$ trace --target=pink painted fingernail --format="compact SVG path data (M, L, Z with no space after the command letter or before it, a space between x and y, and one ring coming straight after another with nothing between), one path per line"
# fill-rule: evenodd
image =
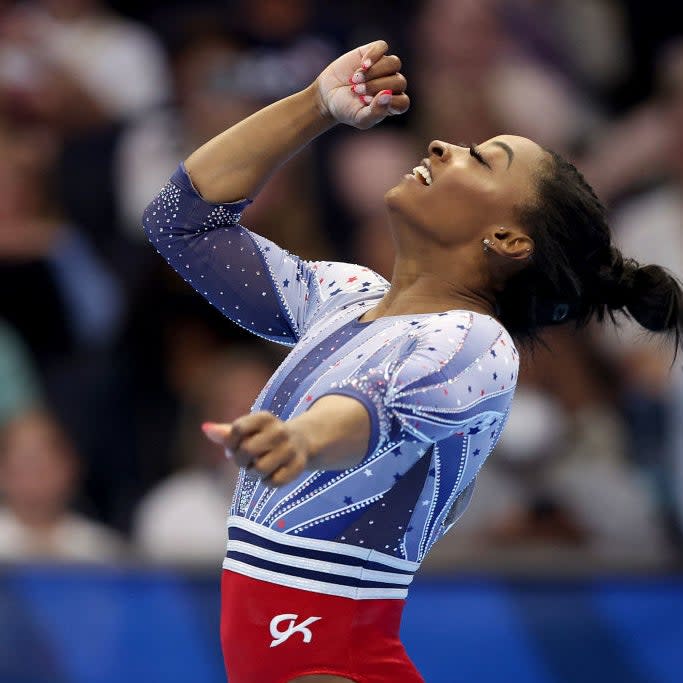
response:
M366 92L366 85L363 83L357 83L359 84L354 84L352 87L353 92L360 95L364 95Z
M201 425L201 429L204 431L206 431L212 428L216 423L209 422L205 422Z
M382 90L378 98L378 104L385 105L391 102L392 96L392 90Z
M365 58L367 59L363 60L362 65L361 65L363 70L368 70L372 64L372 62L370 58Z
M361 83L365 82L365 75L360 71L356 71L352 76L350 80L351 83Z
M360 96L360 99L367 105L371 104L371 103L373 99L372 97L368 95L363 95L365 96Z

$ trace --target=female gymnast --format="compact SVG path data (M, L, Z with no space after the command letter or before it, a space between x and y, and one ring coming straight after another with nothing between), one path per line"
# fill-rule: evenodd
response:
M242 466L228 522L227 553L223 564L221 636L229 683L414 683L422 680L399 641L400 614L414 573L433 544L453 526L471 497L477 472L500 436L517 381L518 357L514 341L532 339L543 326L571 320L579 324L621 309L650 330L680 334L682 295L677 283L658 266L640 267L613 248L601 204L575 167L528 139L504 134L470 148L439 141L429 144L427 157L384 196L397 253L391 284L367 268L349 263L304 261L238 224L241 213L275 169L320 134L341 122L364 130L409 108L405 77L385 41L377 41L344 54L326 68L311 86L250 116L193 152L145 211L144 226L153 245L186 280L235 323L264 338L294 347L258 397L251 413L228 424L205 424L205 432Z

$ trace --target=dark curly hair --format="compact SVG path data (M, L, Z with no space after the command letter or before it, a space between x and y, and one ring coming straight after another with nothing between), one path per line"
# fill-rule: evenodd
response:
M570 321L581 327L593 318L602 321L608 315L614 322L614 312L621 310L646 329L672 337L678 350L683 322L683 292L679 283L668 271L657 265L642 266L632 259L625 258L613 244L604 206L576 167L554 152L547 150L549 157L538 173L536 200L530 205L518 208L517 217L521 226L528 230L535 243L534 254L528 266L510 278L497 300L499 318L514 338L522 342L534 341L543 327Z

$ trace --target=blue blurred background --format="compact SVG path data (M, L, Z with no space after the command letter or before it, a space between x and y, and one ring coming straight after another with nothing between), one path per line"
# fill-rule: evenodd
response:
M572 158L607 204L616 241L629 257L663 265L683 278L683 25L674 2L631 0L439 0L382 2L294 0L150 1L0 0L0 683L98 683L106 681L222 681L218 641L218 578L225 540L224 521L236 472L198 430L203 420L229 421L245 412L285 352L245 335L191 292L144 241L139 215L183 157L208 138L262 106L307 85L336 54L381 36L402 57L412 109L368 132L336 129L287 165L243 215L244 224L305 258L355 261L390 277L392 259L382 195L422 158L431 139L476 143L500 133L523 134ZM470 510L428 558L408 602L404 631L407 647L429 683L465 681L674 683L683 667L683 372L668 350L622 321L620 327L554 328L534 353L526 355L513 412L497 451L481 473Z

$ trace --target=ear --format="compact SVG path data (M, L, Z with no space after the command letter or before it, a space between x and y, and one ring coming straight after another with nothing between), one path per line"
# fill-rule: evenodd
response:
M533 240L530 236L520 229L513 227L509 227L497 226L493 231L492 235L489 239L490 247L498 256L516 260L526 260L533 255L535 245Z

